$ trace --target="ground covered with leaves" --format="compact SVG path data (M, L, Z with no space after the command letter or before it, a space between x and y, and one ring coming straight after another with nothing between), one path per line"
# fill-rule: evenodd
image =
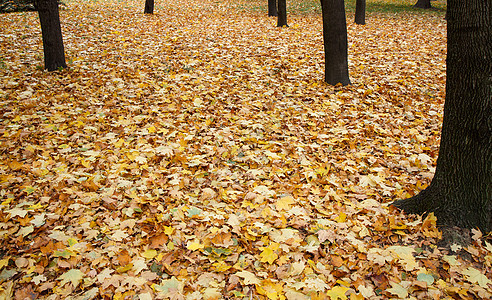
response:
M391 298L436 299L446 298L491 299L492 244L475 229L468 236L448 234L444 243L434 217L405 216L387 204L416 193L430 182L437 157L444 98L446 42L444 12L369 12L366 26L353 25L353 14L348 13L349 56L352 85L338 88L323 83L324 66L320 15L299 10L304 1L290 1L289 28L275 28L276 20L248 6L261 1L158 0L154 15L143 15L143 1L101 1L69 0L61 10L62 29L69 69L50 73L43 71L42 41L36 12L8 14L0 18L0 197L0 299L233 299L380 299Z

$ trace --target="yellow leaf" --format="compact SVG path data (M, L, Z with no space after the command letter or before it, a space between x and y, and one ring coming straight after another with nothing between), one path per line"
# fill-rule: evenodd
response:
M261 281L252 273L248 271L241 271L236 273L235 274L235 275L244 279L244 284L248 285L251 284L261 284Z
M345 294L349 289L349 288L342 286L336 286L334 287L326 293L330 298L332 300L338 300L336 299L346 300L347 298Z
M408 296L408 291L404 287L399 284L391 282L392 288L387 289L387 291L398 296L400 298L407 298Z
M276 208L278 211L282 210L286 210L284 211L290 210L290 205L294 203L295 203L293 198L290 196L285 196L276 201L275 206L276 204Z
M149 249L147 250L141 254L142 256L143 257L149 259L153 259L156 255L157 257L157 251L153 249Z
M231 266L227 265L225 262L221 261L217 262L212 264L213 267L214 265L216 273L217 272L223 272L231 268Z
M147 129L148 133L155 133L156 131L156 127L152 125L153 126L148 127Z
M466 280L467 280L472 283L478 283L480 287L485 288L486 288L488 284L492 284L492 281L489 279L478 270L472 267L469 267L469 268L463 271L462 270L462 274L466 276Z
M71 282L74 287L77 287L80 282L83 278L85 274L81 271L77 269L71 269L57 278L57 279L61 279L60 287L66 284L67 282Z
M10 258L8 256L7 258L1 259L0 262L0 270L4 267L8 265L9 261Z
M222 299L222 295L217 288L206 288L204 292L203 290L203 299L208 300Z
M283 295L283 289L282 284L276 283L273 282L268 279L261 281L261 285L256 285L256 289L259 294L264 295L268 297L268 299L274 300L279 299L286 299Z
M345 222L346 220L347 215L343 212L340 212L339 216L335 219L336 222L341 223Z
M270 248L265 248L261 254L260 253L261 258L260 262L267 262L270 264L272 264L278 257L278 255Z
M200 242L188 242L187 247L187 249L194 251L199 249L203 249L204 247L204 245L199 243Z
M121 137L115 144L114 142L115 147L120 148L122 147L125 142L124 141Z
M125 266L122 266L116 269L117 272L120 273L124 273L132 269L133 267L133 263L130 263Z

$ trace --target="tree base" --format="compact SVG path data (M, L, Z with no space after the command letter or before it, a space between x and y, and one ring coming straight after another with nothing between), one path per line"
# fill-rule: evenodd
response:
M432 211L437 218L437 224L440 226L446 226L450 227L455 226L462 228L479 228L483 233L491 231L492 223L492 216L489 210L485 208L479 207L480 199L472 199L469 194L461 192L460 189L454 189L449 191L445 191L431 184L428 188L422 191L418 194L410 198L394 201L392 205L408 214L417 214L425 216Z

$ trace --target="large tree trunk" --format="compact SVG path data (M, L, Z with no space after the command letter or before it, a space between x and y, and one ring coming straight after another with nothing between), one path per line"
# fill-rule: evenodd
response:
M268 0L268 16L277 16L277 5L276 0Z
M414 7L419 8L427 9L432 8L430 0L418 0L416 4L415 3Z
M145 4L144 13L145 14L153 14L154 8L154 0L146 0Z
M36 4L40 21L42 35L44 54L44 62L45 68L49 71L53 71L58 69L67 67L65 60L64 48L61 29L57 0L38 0Z
M366 0L356 0L355 19L355 23L360 25L364 25L365 23L365 18L366 4Z
M472 228L477 227L486 232L492 231L492 46L492 0L447 0L448 32L448 49L446 94L441 142L435 175L429 187L412 198L396 201L394 205L409 213L434 212L440 224Z
M286 1L287 0L278 0L278 8L277 10L278 12L277 27L281 27L285 26L288 27L287 22L286 2Z
M348 49L347 32L344 0L321 0L323 25L323 33L325 56L325 81L329 84L335 85L339 83L346 85L350 84L348 69Z

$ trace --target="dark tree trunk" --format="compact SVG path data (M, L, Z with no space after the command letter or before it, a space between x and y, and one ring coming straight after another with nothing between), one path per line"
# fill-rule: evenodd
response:
M268 0L268 16L277 16L277 5L276 0Z
M278 14L278 18L277 27L281 27L285 26L288 27L287 22L286 2L286 0L278 0L278 10L277 8Z
M346 85L350 84L348 69L348 49L347 32L345 11L344 4L344 0L321 0L323 25L323 33L325 57L325 80L328 84L335 85L339 83Z
M430 0L418 0L416 4L415 3L414 7L419 8L427 9L432 8Z
M394 205L409 213L434 212L440 224L471 228L478 227L484 232L492 231L492 46L492 0L447 0L448 44L446 94L440 149L435 175L429 187L412 198L396 201Z
M153 14L154 8L154 0L146 0L145 4L144 13L147 14Z
M45 68L49 71L53 71L58 69L67 67L65 60L64 48L61 29L57 0L38 0L36 4L40 21L42 35L44 54L44 60Z
M365 23L365 18L366 4L366 0L356 0L355 19L355 23L360 25L364 25Z

